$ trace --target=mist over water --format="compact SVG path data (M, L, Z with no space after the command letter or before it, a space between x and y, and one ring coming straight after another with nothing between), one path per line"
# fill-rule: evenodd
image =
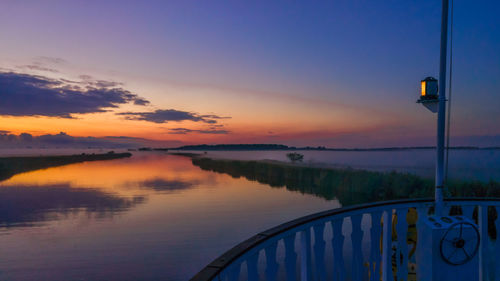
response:
M191 158L156 152L135 152L131 158L81 163L22 173L0 183L0 280L187 280L212 260L235 245L259 232L293 219L320 211L340 207L351 199L347 194L338 195L338 190L312 190L310 186L299 186L295 183L286 183L272 176L266 184L251 175L241 176L227 172L213 172L193 164ZM320 166L364 168L374 170L398 170L433 177L433 150L388 152L342 152L304 151L305 162ZM494 179L499 180L499 151L454 151L450 156L452 176L481 180ZM208 152L207 156L238 159L270 159L286 161L286 151L243 151L239 152Z
M304 155L304 163L312 165L324 167L341 168L350 167L356 169L361 169L375 171L391 171L406 172L429 178L433 178L435 173L435 149L417 149L415 150L375 151L316 151L312 150L302 151L295 151ZM486 149L484 150L451 150L449 156L449 179L486 181L493 180L500 181L500 149ZM216 158L246 160L258 160L267 159L287 162L286 151L208 151L206 156ZM201 153L198 151L193 151L193 153Z

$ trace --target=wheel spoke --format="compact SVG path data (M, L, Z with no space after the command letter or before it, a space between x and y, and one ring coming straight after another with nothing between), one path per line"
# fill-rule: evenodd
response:
M467 252L464 247L463 249L462 247L462 249L464 253L467 257L469 260L471 257Z
M451 262L450 259L455 255L458 250L458 248L455 248L455 249L449 257L447 257L447 260Z
M460 233L459 238L462 238L463 230L463 223L460 223Z

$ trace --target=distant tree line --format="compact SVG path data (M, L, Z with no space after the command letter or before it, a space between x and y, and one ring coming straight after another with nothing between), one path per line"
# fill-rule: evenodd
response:
M318 146L314 147L310 146L302 147L289 146L278 144L220 144L214 145L203 144L199 145L189 145L176 148L172 148L172 150L194 150L217 151L240 151L263 150L316 150L339 151L388 151L411 150L422 150L433 149L436 148L432 146L416 147L393 147L371 148L328 148L324 146ZM458 146L456 147L450 147L450 149L457 150L464 150L495 149L500 149L500 147L486 147L484 148L468 146Z
M5 180L16 174L29 171L64 165L88 161L108 160L129 157L133 155L130 153L115 153L111 151L105 154L86 154L84 153L76 155L52 156L17 157L6 157L0 158L0 181Z

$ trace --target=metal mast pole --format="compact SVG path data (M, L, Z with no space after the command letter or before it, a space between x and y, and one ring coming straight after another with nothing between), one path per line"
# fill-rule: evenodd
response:
M448 0L442 0L441 36L440 47L440 61L439 84L439 102L437 126L437 145L435 187L435 215L441 215L443 203L443 193L444 171L444 153L445 131L446 107L446 73L447 57L448 17L449 9Z

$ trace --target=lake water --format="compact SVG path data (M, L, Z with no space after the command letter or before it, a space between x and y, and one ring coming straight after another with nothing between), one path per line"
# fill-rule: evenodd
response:
M258 232L287 221L312 213L341 206L340 201L317 194L309 194L306 190L294 191L241 178L234 178L227 174L207 171L193 165L190 158L155 152L137 152L129 159L80 163L20 174L0 183L0 280L186 280L212 260L233 246ZM376 170L393 169L415 172L432 169L432 150L423 154L412 152L335 152L307 151L305 162L312 161L316 164L358 166ZM472 151L472 154L451 156L457 161L452 166L459 175L460 167L469 167L466 178L499 180L499 151ZM225 158L285 160L285 151L271 152L212 152L208 155Z
M186 280L217 256L236 244L258 232L294 218L322 210L339 207L337 200L328 201L316 196L292 192L282 188L274 188L244 179L236 179L227 175L204 171L192 165L190 158L152 153L136 153L132 158L75 164L20 174L0 183L0 280Z

